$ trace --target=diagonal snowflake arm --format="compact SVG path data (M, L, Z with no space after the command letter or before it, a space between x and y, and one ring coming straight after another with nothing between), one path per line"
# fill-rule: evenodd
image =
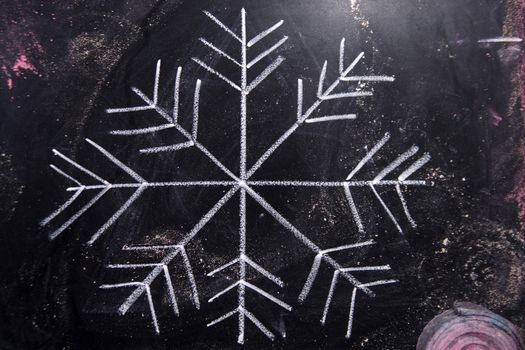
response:
M390 82L394 81L394 77L388 76L366 76L364 77L348 76L365 55L361 52L346 68L344 65L344 54L345 40L343 37L340 47L339 76L332 84L325 89L325 85L327 65L327 60L324 64L319 77L317 93L317 100L303 113L303 81L298 79L297 121L274 142L253 165L246 174L249 179L258 170L283 142L287 140L303 123L312 123L336 120L341 120L356 119L356 114L346 114L325 116L317 118L310 118L317 109L324 101L336 99L360 97L365 96L372 96L372 92L368 91L359 91L339 93L333 93L341 81L377 81Z

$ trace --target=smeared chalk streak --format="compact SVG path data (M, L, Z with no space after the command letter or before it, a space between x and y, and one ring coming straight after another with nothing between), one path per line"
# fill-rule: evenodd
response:
M478 43L519 43L523 41L523 39L522 38L514 37L494 37L496 38L492 38L482 39L478 40Z
M324 82L326 78L327 65L327 61L325 60L321 71L320 74L318 83L317 96L318 99L323 99L324 92L323 89Z
M357 114L344 114L340 115L333 115L315 118L311 118L304 121L307 123L313 123L330 121L341 120L353 120L357 118Z
M405 198L401 189L401 188L400 184L396 185L396 191L400 200L401 203L406 217L409 222L413 228L417 228L417 224L410 213L407 202Z
M61 153L55 149L53 149L52 152L72 165L86 174L98 181L106 185L109 185L109 182L105 180L96 174L77 163Z
M111 154L106 150L91 140L87 138L85 140L94 147L98 150L112 162L124 171L134 179L138 182L146 182L146 181L130 168L123 163Z
M63 171L59 168L52 164L50 164L50 166L53 170L67 179L75 183L79 186L82 186L82 184L77 180L73 177Z
M49 235L49 239L52 240L54 239L72 224L102 197L110 188L111 187L107 186L78 211L67 221L61 226L56 230L50 234Z
M240 63L235 59L226 53L222 50L216 47L216 46L209 42L205 39L201 37L201 38L198 39L205 45L209 47L221 56L229 60L235 64L240 67L242 67L241 63Z
M207 274L208 277L210 277L223 270L239 262L239 258L237 258L223 265L212 271Z
M229 79L203 62L197 58L192 58L192 60L211 73L215 75L227 83L235 89L241 92L241 88L239 86Z
M144 128L135 129L113 130L109 132L109 134L114 135L120 135L124 136L133 135L137 135L151 133L175 127L173 124L165 124L157 126Z
M350 305L348 321L347 326L347 330L345 336L348 340L351 337L353 324L354 315L355 307L355 303L357 290L355 287L352 292L351 302Z
M52 213L47 217L40 222L41 227L46 225L57 216L71 205L79 195L83 192L84 188L80 187L70 198Z
M430 161L431 157L429 153L425 153L423 156L416 161L408 168L404 171L401 174L398 178L401 182L405 180L422 167L428 162Z
M310 291L317 276L317 274L319 270L322 259L322 254L317 254L313 261L313 263L306 281L299 295L298 299L299 303L303 303L308 295Z
M246 281L241 281L242 284L254 291L265 297L276 304L285 309L289 311L291 311L292 307L286 303L273 296L260 288Z
M410 149L402 154L391 163L382 170L373 180L375 182L380 181L384 178L399 166L406 161L416 153L418 152L419 148L416 146L412 146Z
M242 311L254 325L256 325L267 337L273 341L275 338L275 337L272 332L267 329L253 314L246 310L242 310Z
M355 174L377 153L386 143L390 138L390 134L389 133L385 133L385 134L381 140L367 153L350 173L347 177L346 180L348 180L352 179Z
M243 255L242 260L243 260L249 265L264 276L282 288L283 286L284 288L284 282L279 278L268 271L258 264L256 263L248 257Z
M335 99L350 98L366 96L373 96L373 93L368 91L358 91L356 92L336 93L337 94L324 95L319 98L322 100L330 100Z
M199 103L200 95L201 81L199 78L196 83L195 91L194 93L193 114L192 135L192 139L195 140L197 139L198 130L199 110Z
M163 265L163 270L165 278L166 285L167 291L168 289L169 302L175 314L175 315L179 316L179 311L173 286L171 278L168 267L165 265Z
M194 146L194 141L189 141L185 142L172 145L163 146L148 148L140 149L139 152L142 153L157 153L171 151L175 151L187 148Z
M379 75L377 76L356 76L342 77L341 80L344 81L361 81L380 82L391 82L395 81L395 77L393 76Z
M351 193L349 185L347 183L343 186L344 188L344 192L349 204L354 221L356 224L360 233L364 233L364 226L363 224L356 204Z
M208 300L208 304L212 302L221 296L225 294L236 287L242 282L240 281L238 281L224 289L217 293Z
M371 184L370 186L374 194L377 198L383 207L385 211L400 233L403 234L403 231L397 221L395 217L392 213L375 188L374 185Z
M211 19L213 21L222 29L227 33L238 41L241 42L241 41L240 37L236 34L229 28L218 19L210 13L207 11L203 11L205 15Z
M275 60L268 66L263 70L263 72L252 81L247 88L247 94L248 94L254 89L265 79L286 59L282 56L278 56L276 60Z
M302 116L303 110L303 81L302 79L298 79L298 83L297 104L297 120L300 120Z
M172 117L173 123L178 123L179 109L180 89L180 82L181 78L182 68L180 65L177 69L177 70L174 88L174 102L173 106Z
M288 38L289 37L285 36L284 37L271 47L261 53L248 63L246 67L249 69L265 57L267 56L281 46Z
M208 323L207 326L208 327L212 326L225 320L240 311L238 309L237 307L236 309L231 311L216 319Z
M98 231L94 233L90 239L87 244L91 245L121 216L141 194L145 190L146 186L140 186L131 196L113 215L110 219L103 224Z
M247 44L248 47L251 47L268 35L280 27L284 22L285 21L281 20L271 27L261 32L251 39Z
M321 320L321 324L325 324L330 305L335 291L338 279L339 271L337 270L335 271L334 271L329 291L325 304L322 317Z

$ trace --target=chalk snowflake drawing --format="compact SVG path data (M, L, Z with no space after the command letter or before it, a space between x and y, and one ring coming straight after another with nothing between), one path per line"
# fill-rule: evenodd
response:
M247 319L271 340L275 335L245 306L248 293L259 294L285 310L291 311L293 307L247 280L247 269L252 269L282 289L285 285L284 281L251 259L246 253L247 229L247 196L255 201L314 255L312 266L298 299L300 303L305 302L315 282L320 266L324 263L334 270L320 323L325 324L337 284L342 278L353 287L349 300L349 311L345 337L351 337L357 293L361 292L370 297L376 296L371 287L396 283L395 279L381 279L365 283L354 277L353 272L374 272L391 270L389 265L344 267L332 257L332 253L356 250L376 243L372 240L323 249L311 240L282 215L257 191L257 187L318 187L336 187L344 191L356 229L363 234L365 230L358 207L352 196L352 190L358 187L370 189L399 232L404 233L397 220L376 188L383 187L395 189L409 223L416 228L416 224L410 213L402 189L406 187L427 185L426 181L408 179L431 159L429 154L424 154L404 169L398 177L392 180L385 179L419 151L415 145L399 156L369 180L355 180L356 175L382 148L391 137L388 133L371 147L343 181L256 181L250 179L270 157L295 131L306 123L318 123L356 119L356 114L344 114L315 116L319 106L333 100L372 96L372 91L335 92L340 84L346 82L393 82L395 77L382 75L358 76L350 74L363 58L365 53L361 53L349 64L345 66L345 39L340 40L339 77L329 85L325 83L328 66L326 60L320 73L315 102L307 108L303 105L303 80L297 79L297 114L290 128L269 147L251 167L247 167L247 97L284 61L284 57L278 56L252 80L248 80L248 71L283 45L288 38L284 37L249 61L247 52L283 24L282 20L250 39L247 38L246 12L241 9L241 33L237 34L212 14L205 11L205 15L240 45L240 59L234 58L204 38L200 38L200 42L215 53L232 62L240 69L240 81L228 78L198 58L193 58L194 62L225 82L240 94L240 174L235 174L219 161L198 139L198 132L201 80L196 80L191 131L185 129L179 122L179 101L182 67L178 67L174 87L174 105L172 111L167 111L159 105L159 79L161 72L161 60L157 62L151 98L136 87L131 90L145 102L139 106L107 109L108 114L139 112L149 110L155 111L163 123L140 129L114 130L109 134L125 136L155 133L172 127L187 139L183 142L140 149L142 153L172 152L195 147L229 177L229 181L189 181L149 182L94 141L86 139L88 143L131 178L130 182L111 183L55 149L54 154L94 180L97 184L84 184L52 164L52 169L73 183L67 190L74 193L64 204L42 221L42 225L47 225L72 204L83 193L93 193L92 199L49 235L52 240L62 233L108 192L128 188L136 189L119 209L90 237L88 245L93 244L147 189L161 187L223 187L228 190L180 241L170 245L124 246L123 250L163 252L164 256L159 263L109 264L107 269L150 269L150 273L141 281L100 285L101 289L127 288L132 291L117 310L123 316L143 295L148 304L154 331L160 333L157 315L151 293L151 284L159 277L164 280L167 296L174 313L178 316L179 310L169 268L170 264L181 263L185 270L189 283L194 307L200 308L198 288L185 247L235 194L239 193L239 242L237 258L209 272L207 276L214 276L231 267L238 267L238 280L209 299L210 304L230 291L237 290L237 305L229 312L209 322L208 328L235 316L238 323L238 344L245 342L245 325Z

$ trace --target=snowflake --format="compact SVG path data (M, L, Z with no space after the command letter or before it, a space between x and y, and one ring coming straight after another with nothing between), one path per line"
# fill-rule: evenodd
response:
M237 34L208 11L203 13L240 46L240 59L234 58L204 38L199 39L201 43L224 59L230 61L240 69L240 80L235 82L198 58L193 58L194 62L224 81L240 94L240 137L239 174L235 174L219 161L206 146L199 142L198 132L201 80L196 80L193 105L192 130L187 130L179 122L179 101L182 66L177 69L174 90L174 108L168 112L159 105L159 83L161 60L157 61L153 91L151 97L135 87L131 90L145 103L139 106L107 109L108 114L137 112L151 110L163 120L162 124L137 129L113 130L109 134L129 136L155 133L172 127L185 138L185 142L140 149L141 153L174 152L189 148L195 148L214 163L217 168L229 177L228 181L185 181L155 182L146 180L91 139L85 140L131 178L130 182L114 183L108 181L56 150L54 154L94 180L97 184L85 184L54 165L50 167L75 185L66 189L74 194L62 205L42 221L41 225L47 225L72 204L83 193L94 193L93 197L48 236L53 239L62 233L108 192L126 188L135 189L130 197L90 238L87 245L91 245L147 190L153 188L210 187L223 187L228 190L182 239L174 244L164 245L125 245L122 250L163 252L163 259L157 263L109 264L108 269L152 269L143 280L113 284L102 284L101 289L129 288L131 292L117 310L123 316L142 296L146 298L154 331L161 333L151 292L151 284L159 277L164 280L167 296L174 313L180 315L169 267L179 257L188 279L194 306L200 308L198 288L185 247L234 195L239 194L239 245L237 258L209 272L207 276L213 276L232 266L238 267L238 280L216 294L207 301L211 302L236 289L238 302L234 309L208 323L210 327L236 315L238 324L238 343L243 344L245 339L245 324L247 319L272 341L276 337L246 306L247 292L256 293L288 311L292 311L292 306L248 281L246 269L251 268L283 289L285 283L249 257L246 251L247 229L247 197L251 198L275 219L314 255L312 267L298 298L299 303L305 302L313 286L322 262L334 270L321 320L325 324L338 281L342 278L352 286L346 332L347 339L351 336L357 292L373 297L372 287L397 283L395 279L381 279L365 283L352 276L355 271L373 272L390 270L390 265L344 267L332 257L332 253L357 249L376 244L371 240L328 248L321 248L293 225L260 195L256 188L263 186L276 188L289 187L341 188L344 192L355 224L360 233L365 231L358 207L352 196L352 188L369 188L399 232L404 233L397 220L376 188L380 187L395 188L408 221L414 228L416 224L410 213L402 191L403 187L427 185L426 181L408 179L431 159L428 154L424 154L410 165L394 180L386 180L387 176L416 154L418 148L414 146L399 156L370 180L355 180L356 175L381 149L391 137L388 133L370 148L345 179L341 181L252 181L253 175L296 130L306 123L317 123L356 119L356 114L344 114L315 116L321 104L334 100L371 96L373 92L364 90L336 92L340 84L346 82L393 82L395 77L382 75L355 76L350 74L363 58L365 53L360 53L349 65L345 65L345 39L340 40L339 75L330 85L326 85L327 60L320 73L315 101L307 109L303 105L303 80L297 80L297 114L290 128L265 151L251 167L247 167L247 98L285 59L280 55L252 80L248 80L248 71L283 45L288 40L286 36L248 61L248 51L283 24L282 20L250 39L247 38L246 11L241 9L241 33Z

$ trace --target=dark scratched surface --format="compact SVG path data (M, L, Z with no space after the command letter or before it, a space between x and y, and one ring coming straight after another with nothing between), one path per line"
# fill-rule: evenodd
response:
M389 131L392 139L359 179L366 180L414 144L433 158L417 175L435 185L408 190L407 199L419 227L411 228L394 193L381 192L405 231L400 234L367 188L355 192L367 234L356 231L343 189L288 188L280 190L261 188L260 193L283 215L322 248L374 239L378 243L369 249L336 256L345 264L390 264L393 272L377 276L397 279L400 283L377 289L377 297L358 296L352 340L344 340L351 288L340 283L325 327L319 323L333 272L324 265L305 304L296 302L314 257L254 201L247 200L247 254L287 283L282 290L253 274L252 281L294 307L286 313L265 299L250 294L246 304L276 335L285 328L287 337L270 342L251 323L246 330L246 348L296 348L413 349L425 324L459 299L481 304L525 328L525 273L523 131L523 44L478 44L479 39L501 36L523 37L523 1L412 0L308 1L45 1L4 1L0 8L0 192L0 349L236 349L237 325L233 319L207 329L206 323L236 307L235 292L211 304L205 301L236 279L235 269L213 278L205 275L238 255L238 194L187 247L203 305L199 311L193 307L182 266L172 266L181 315L175 318L159 285L154 295L161 334L154 335L146 302L142 299L123 317L116 311L128 294L123 290L99 290L98 285L144 278L141 273L107 271L105 264L160 260L160 255L139 256L120 250L124 244L168 244L177 242L227 190L206 188L153 190L145 193L93 246L84 243L131 194L125 190L107 196L52 242L47 236L54 226L41 228L38 223L67 198L66 183L49 169L53 147L114 182L126 178L83 140L90 137L147 179L227 179L206 158L191 150L144 156L137 150L179 140L176 132L144 137L109 136L108 130L143 127L156 116L148 110L139 117L107 116L104 109L140 104L128 87L151 91L156 60L163 59L159 90L160 104L170 110L173 102L172 88L178 66L184 66L181 87L182 115L191 115L194 79L203 79L199 138L233 173L239 173L239 94L192 62L191 57L205 58L228 75L236 70L214 58L198 40L199 36L231 49L235 44L201 13L205 9L230 24L239 22L241 8L246 8L250 36L283 19L279 34L290 37L278 53L287 59L249 99L248 162L250 166L295 120L297 77L304 80L305 103L312 103L324 60L328 60L327 80L336 78L340 38L346 37L346 61L366 52L357 74L388 74L397 77L394 83L375 85L373 97L335 102L325 113L356 112L356 121L313 123L298 129L254 176L256 180L296 179L342 181L372 144ZM191 120L183 117L181 123L190 128Z

